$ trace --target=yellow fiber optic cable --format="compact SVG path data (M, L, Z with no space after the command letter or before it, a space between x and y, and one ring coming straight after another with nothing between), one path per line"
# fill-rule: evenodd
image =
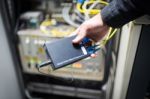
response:
M76 7L79 12L82 13L87 13L85 12L89 9L84 9L82 8L82 4L77 3ZM102 10L96 9L91 9L89 12L89 14L93 14L93 15L97 14ZM92 0L90 1L86 2L83 4L87 6L94 3L96 1ZM104 1L101 0L97 1L101 4L108 5L108 3Z

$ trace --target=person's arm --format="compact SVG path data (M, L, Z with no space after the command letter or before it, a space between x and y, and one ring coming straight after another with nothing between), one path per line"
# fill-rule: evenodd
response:
M83 38L87 36L88 37L94 40L94 41L98 41L103 38L108 31L109 27L118 27L116 28L120 27L126 23L142 15L146 12L146 8L148 11L147 6L149 8L148 1L149 0L113 0L110 4L103 9L100 14L98 14L89 20L84 22L74 33L75 34L77 34L77 36L73 41L73 43L79 43Z
M108 6L104 7L104 8L101 12L102 19L104 23L112 27L117 28L122 26L130 21L143 15L145 12L144 13L145 9L145 8L143 7L147 5L145 3L149 0L113 0Z
M107 32L108 32L109 28L109 26L104 23L103 22L102 18L100 14L98 14L96 15L87 21L86 21L80 25L78 29L75 30L73 34L77 35L77 36L73 41L73 43L78 43L85 37L91 38L93 40L97 42L98 41L103 37L104 37Z

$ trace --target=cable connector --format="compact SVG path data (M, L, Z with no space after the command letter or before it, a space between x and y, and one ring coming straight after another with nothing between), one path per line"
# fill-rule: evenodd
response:
M37 65L37 68L39 68L43 67L52 63L49 59L48 61L42 62L41 64Z

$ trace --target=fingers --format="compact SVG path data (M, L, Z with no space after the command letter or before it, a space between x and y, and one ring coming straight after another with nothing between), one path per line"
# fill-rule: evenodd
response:
M98 55L98 53L96 52L90 55L92 58L96 58Z
M97 54L95 53L93 54L91 54L92 59L93 58L96 58L97 56Z
M69 37L72 36L77 35L79 31L79 28L76 29L76 30L69 35Z
M77 31L77 35L75 39L74 38L73 43L80 43L82 40L86 35L86 29L79 29L81 30Z
M77 36L73 41L73 43L80 43L84 37L85 36L80 34L78 35Z
M70 37L78 34L75 32L71 33L68 37Z

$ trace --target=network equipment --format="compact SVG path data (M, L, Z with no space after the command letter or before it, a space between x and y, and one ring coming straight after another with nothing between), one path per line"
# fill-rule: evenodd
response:
M77 0L79 1L72 3L74 2L65 3L61 2L61 6L55 9L53 7L51 13L47 13L42 15L41 14L36 12L36 16L40 16L45 16L45 19L43 21L39 21L42 23L37 23L41 25L40 26L35 28L22 28L18 31L18 35L20 40L19 49L20 54L24 72L36 74L42 74L38 72L37 66L44 61L47 61L48 59L45 52L43 48L44 42L45 44L48 40L50 42L61 38L69 36L81 23L88 19L92 16L100 12L98 9L102 8L109 3L100 0L96 1L91 0L87 1L81 0ZM51 75L59 77L70 77L70 74L73 74L73 77L79 79L93 80L100 81L103 79L104 68L105 64L105 51L102 50L98 51L98 57L97 57L93 59L87 58L83 60L67 66L58 70L51 72L52 71L51 66L49 66L42 68L43 72L49 75ZM116 29L114 29L110 28L108 35L100 42L100 47L104 47L104 46L109 39L116 33ZM27 12L21 16L33 16L31 12L34 13L34 11L30 11L30 12ZM53 17L56 15L60 15L61 14L62 16L61 22L59 17L59 20L58 17ZM75 5L74 6L72 6L76 8L72 9L71 5ZM35 18L35 14L32 19L37 19L37 17ZM45 7L47 8L50 3L46 3L49 4Z
M33 93L41 94L44 93L71 96L86 98L97 99L103 97L103 93L102 88L103 84L106 83L109 75L109 67L115 62L111 60L111 48L113 44L109 46L109 43L106 47L105 45L114 35L116 33L116 29L110 28L109 33L101 41L98 45L101 49L96 52L90 49L87 50L91 52L95 52L99 55L95 58L88 57L86 58L71 64L65 64L66 66L58 69L50 68L54 66L50 65L46 66L39 69L37 67L41 63L50 59L45 52L44 43L46 46L53 42L57 40L63 39L67 37L79 27L82 23L100 12L103 7L109 3L101 0L43 0L45 1L40 0L36 1L38 2L30 0L34 4L33 11L26 11L19 17L18 22L18 29L17 34L19 38L19 42L18 47L20 55L22 66L23 75L26 91L30 94L25 95L28 96ZM53 51L58 50L62 51L66 48L61 48L57 49L53 49ZM32 13L36 13L33 16Z
M26 29L24 30L17 31L20 39L19 50L20 48L20 54L22 62L23 67L23 71L27 73L38 74L42 74L40 73L39 73L37 68L35 67L37 66L44 61L47 61L48 59L46 56L46 54L43 48L44 43L48 41L52 41L57 40L64 37L62 35L56 36L52 34L50 35L42 33L42 31L33 29ZM68 77L72 77L72 73L73 75L73 77L78 79L93 80L99 81L103 79L104 58L104 52L102 51L98 51L99 56L93 59L88 58L83 60L67 66L58 70L51 72L53 70L49 67L51 66L43 67L41 70L42 72L47 74L49 75L53 75L59 77L63 77L67 78ZM65 28L65 31L67 31L71 30L72 32L72 27L68 26L67 30ZM63 35L66 36L68 35ZM61 29L62 31L62 28Z

